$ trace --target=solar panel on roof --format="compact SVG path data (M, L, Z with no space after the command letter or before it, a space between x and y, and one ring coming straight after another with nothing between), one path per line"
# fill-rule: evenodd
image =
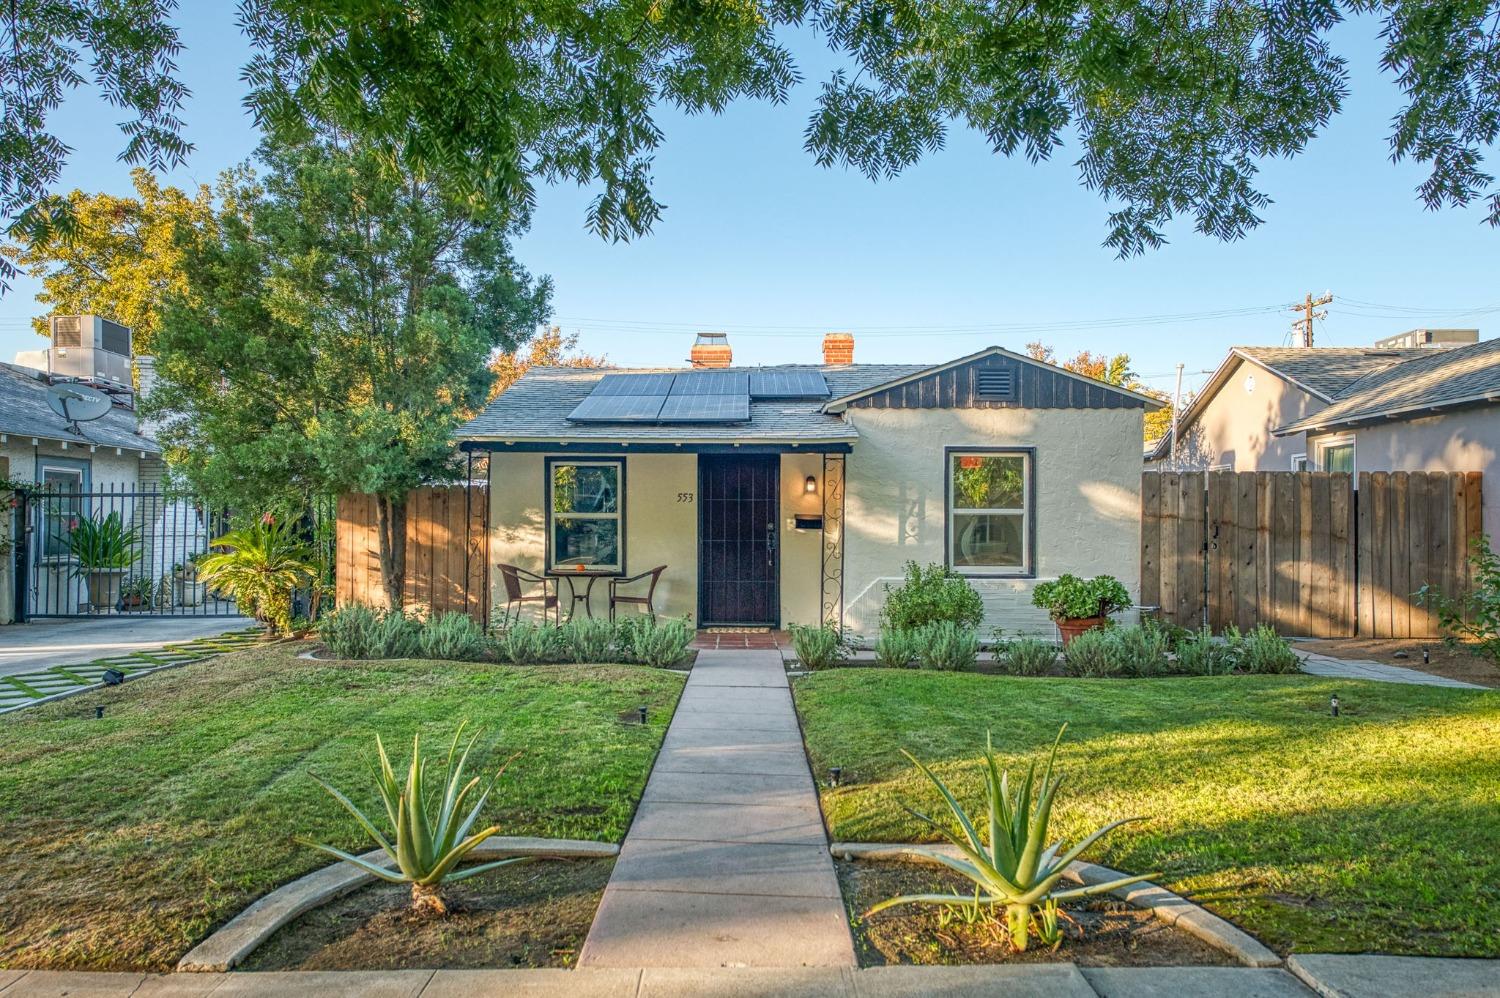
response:
M663 395L600 395L596 393L584 398L568 416L569 421L582 422L654 422L667 398Z
M772 370L751 372L749 380L749 393L752 398L762 399L820 399L829 397L829 388L821 371L802 370L794 371Z
M744 422L749 420L749 399L747 395L702 394L698 395L676 395L668 396L657 417L657 422Z
M674 377L674 374L607 374L595 386L590 394L594 396L663 396L669 394Z
M749 395L749 377L745 372L713 371L696 371L676 374L668 396L733 395Z

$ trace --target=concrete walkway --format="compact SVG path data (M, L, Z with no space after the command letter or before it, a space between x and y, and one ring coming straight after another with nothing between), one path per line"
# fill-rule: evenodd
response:
M1489 689L1482 685L1460 681L1410 668L1401 667L1363 660L1344 659L1297 650L1294 645L1294 650L1303 661L1303 671L1309 674L1325 677L1368 680L1384 682L1470 689Z
M578 962L583 968L853 967L853 948L818 803L779 652L769 649L700 651Z

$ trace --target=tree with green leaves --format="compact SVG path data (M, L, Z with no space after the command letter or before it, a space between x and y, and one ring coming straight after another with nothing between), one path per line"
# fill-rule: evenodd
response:
M1038 340L1026 344L1026 352L1032 359L1057 366L1077 374L1144 394L1162 403L1164 408L1144 414L1144 438L1147 443L1157 440L1171 430L1174 408L1170 396L1143 384L1131 368L1129 355L1123 352L1114 355L1096 354L1088 350L1082 350L1066 361L1058 362L1055 349Z
M68 237L50 229L32 238L18 231L18 243L0 248L0 253L43 282L38 302L61 314L99 314L131 327L135 352L150 355L160 320L161 303L168 294L190 295L182 264L185 248L181 240L212 233L217 222L214 194L206 184L189 193L172 186L162 187L154 174L141 167L132 171L134 198L74 190L65 199L73 224ZM220 187L222 195L233 199L239 188L232 174ZM32 320L37 334L50 335L46 317Z
M436 176L470 204L529 206L536 181L570 180L597 187L587 224L606 239L628 238L649 231L660 215L650 164L663 136L655 118L659 105L715 114L739 98L783 102L800 77L784 39L794 30L812 28L838 56L805 129L805 146L820 164L851 166L872 177L893 176L943 144L953 126L981 132L996 154L1040 161L1073 143L1080 181L1109 205L1105 243L1126 257L1162 244L1170 221L1187 217L1203 235L1235 240L1259 224L1268 199L1256 186L1261 162L1299 154L1341 109L1351 85L1347 59L1333 48L1333 32L1348 15L1368 15L1379 23L1383 67L1406 97L1389 134L1390 156L1429 167L1416 194L1430 208L1486 202L1490 224L1500 224L1500 186L1483 161L1500 132L1500 3L1415 0L1068 0L1046 4L984 0L877 4L822 0L744 0L710 5L642 0L496 4L417 0L241 0L238 21L257 52L246 69L247 106L273 139L297 143L333 127L412 175ZM27 227L53 218L47 198L69 149L46 125L64 92L85 82L74 66L87 58L105 98L137 114L127 125L126 158L165 166L184 156L170 0L13 0L0 14L0 214Z
M244 189L207 238L187 240L184 267L190 294L168 296L156 342L158 383L145 408L163 423L158 433L170 462L209 498L248 512L301 510L310 496L363 492L375 495L383 582L391 607L401 606L405 572L406 497L413 488L454 474L453 428L485 402L492 376L484 364L494 350L514 350L550 312L551 283L531 276L512 258L508 238L517 220L502 208L453 203L438 179L394 169L380 154L344 140L320 139L289 148L263 147L264 174L256 189Z

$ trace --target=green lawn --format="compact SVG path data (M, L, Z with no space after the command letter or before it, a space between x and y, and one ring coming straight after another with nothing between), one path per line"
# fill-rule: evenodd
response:
M942 802L898 752L906 747L979 804L978 759L987 729L1013 764L1041 755L1063 722L1070 724L1059 765L1067 775L1054 828L1072 840L1111 820L1138 815L1148 820L1119 829L1087 858L1133 873L1163 872L1162 881L1242 926L1279 951L1375 951L1500 957L1500 693L1294 677L1232 677L1134 681L1023 679L908 671L845 668L797 680L795 692L816 774L840 764L850 785L823 791L823 808L835 841L913 841L933 838L901 805L938 815ZM1329 717L1329 695L1338 693L1344 717Z
M299 646L279 645L243 652L0 718L0 967L68 967L94 969L170 969L186 950L256 897L327 862L326 857L292 840L300 835L348 847L367 848L352 820L306 775L310 768L367 806L378 800L366 768L378 731L397 760L408 758L411 734L421 731L426 753L445 751L455 725L465 719L485 733L471 766L477 776L519 750L486 809L503 833L621 840L682 686L682 677L663 671L621 666L512 667L446 662L319 663L294 658ZM649 726L621 723L618 716L643 704L651 706ZM93 718L97 704L108 705L104 719Z

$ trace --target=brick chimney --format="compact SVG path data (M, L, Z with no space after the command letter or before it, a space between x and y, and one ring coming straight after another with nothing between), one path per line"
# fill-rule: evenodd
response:
M690 365L695 368L726 368L732 365L732 350L728 343L726 333L718 332L699 332L690 353Z
M845 365L852 364L854 359L854 336L850 333L830 333L825 335L822 346L825 365Z

